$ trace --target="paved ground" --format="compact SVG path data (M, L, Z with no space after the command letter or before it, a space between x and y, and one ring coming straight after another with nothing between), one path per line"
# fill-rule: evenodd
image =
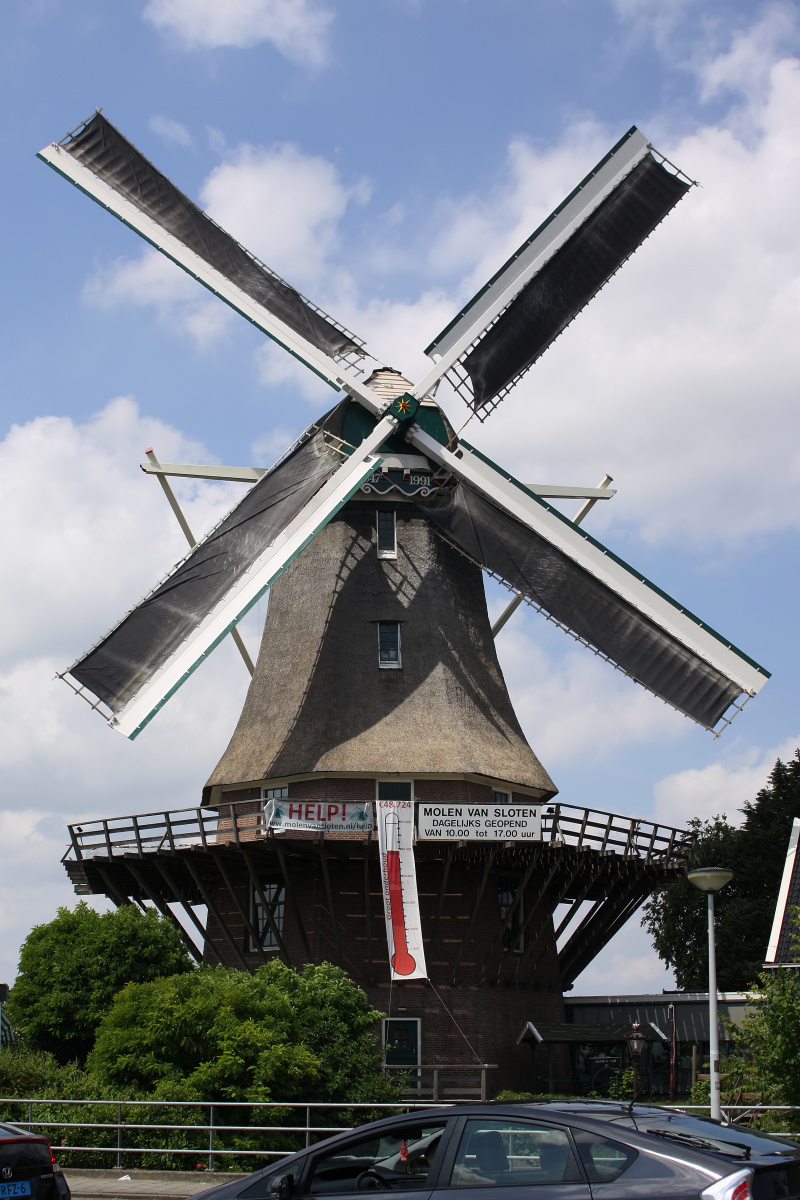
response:
M68 1169L64 1172L74 1200L163 1200L182 1200L229 1180L245 1177L243 1173L229 1172L185 1171L168 1171L84 1169Z

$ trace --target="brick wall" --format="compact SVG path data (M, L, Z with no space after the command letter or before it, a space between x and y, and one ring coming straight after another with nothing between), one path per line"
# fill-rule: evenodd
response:
M513 870L491 870L479 901L489 846L473 846L463 861L452 861L443 895L441 889L447 845L437 846L418 860L418 890L430 985L418 981L391 984L376 842L357 835L326 836L324 848L313 834L298 838L287 834L274 841L283 847L291 887L308 946L307 954L290 899L285 896L284 941L291 966L328 961L341 965L367 993L375 1007L386 1014L422 1018L422 1060L427 1063L470 1063L476 1060L499 1065L490 1075L492 1091L508 1087L531 1089L531 1048L515 1044L524 1024L564 1020L563 998L554 975L555 949L552 920L546 912L528 931L538 933L533 947L503 950L499 890L516 885ZM290 798L373 800L375 779L312 779L290 785ZM231 939L250 970L276 956L277 951L254 952L246 926L226 888L220 884L212 898ZM415 782L415 796L433 803L487 802L492 788L467 781L427 779ZM241 966L217 919L209 913L207 960ZM252 886L243 863L239 868L226 864L242 906L252 914ZM524 894L523 911L530 911L540 894L545 867L533 874ZM263 883L283 881L279 870L274 866L258 870ZM567 1061L558 1053L555 1073L563 1078ZM546 1074L546 1053L540 1053L538 1072ZM330 889L329 897L321 855L324 851ZM521 959L525 969L515 973Z

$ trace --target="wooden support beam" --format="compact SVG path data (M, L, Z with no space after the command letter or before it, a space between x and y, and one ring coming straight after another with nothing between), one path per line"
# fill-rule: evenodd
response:
M584 886L572 902L554 934L556 940L567 927L596 882L590 873L589 878Z
M183 859L189 872L194 880L208 910L209 915L215 918L236 959L243 970L248 970L247 965L227 926L213 902L199 874L187 856ZM208 941L208 933L205 940Z
M530 936L529 943L517 962L513 978L517 979L524 964L532 954L541 936L546 930L548 922L552 922L552 913L565 895L569 892L585 866L582 861L562 882L542 893L539 905L540 913L545 906L547 911L533 935ZM539 960L538 957L529 978L533 975ZM501 978L498 972L497 982Z
M619 930L640 906L655 884L655 880L649 879L646 872L642 872L633 879L625 881L626 885L613 898L609 897L593 915L594 919L585 931L582 940L573 947L570 954L566 953L572 941L564 948L563 957L559 955L560 974L566 985L570 984L574 979Z
M118 907L129 906L131 902L130 898L119 890L110 875L100 863L95 860L93 864L96 868L102 879L106 887L106 893Z
M524 890L527 885L536 866L540 861L541 853L537 847L532 853L526 870L516 890L514 898L486 955L475 982L479 985L485 977L488 965L495 952L497 946L506 930L510 929L514 916L523 898Z
M577 974L572 968L572 964L585 957L587 948L591 947L593 956L600 947L597 940L602 933L604 927L616 914L620 909L625 907L633 894L637 892L641 886L643 872L638 872L632 877L628 872L620 874L603 899L596 903L567 942L559 955L559 967L562 977L571 972Z
M462 939L451 977L451 986L455 986L458 971L464 951L470 939L481 901L498 851L497 847L493 847L488 856L487 861L467 926Z
M280 955L282 956L287 966L291 967L291 962L274 915L274 910L277 905L280 891L276 892L275 905L271 904L267 899L249 853L242 848L240 852L248 870L252 883L255 888L265 914L268 928L276 941Z
M221 957L207 937L206 931L193 910L190 903L183 895L161 860L162 855L155 855L154 859L156 866L171 889L177 902L181 904L183 910L200 934L202 939L204 955L206 950L210 949L219 964L223 965Z
M285 894L291 906L294 919L303 947L306 958L309 963L313 961L311 952L296 896L292 888L283 850L276 847L275 851L284 881Z
M213 860L233 902L235 907L243 921L246 930L255 949L260 955L264 963L270 960L262 944L257 931L240 900L237 892L223 863L220 851L210 854Z
M336 917L327 859L325 854L324 841L324 833L320 832L319 837L319 853L322 869L327 900L332 924L334 941L339 967L342 963L342 955L340 937Z
M172 923L178 932L187 950L191 956L198 964L202 962L202 953L195 945L179 921L169 908L163 897L158 894L149 884L144 874L130 861L126 859L126 866L136 881L161 914Z
M544 882L540 887L538 898L525 919L520 930L520 935L522 939L532 926L535 932L532 934L528 933L528 946L523 951L516 963L514 978L518 975L521 964L526 961L551 915L552 910L549 901L549 894L552 884L562 869L563 863L560 853L552 864ZM496 981L500 980L504 966L513 953L513 947L509 946L505 951L497 972ZM544 911L544 918L540 923L540 927L532 924L541 917Z

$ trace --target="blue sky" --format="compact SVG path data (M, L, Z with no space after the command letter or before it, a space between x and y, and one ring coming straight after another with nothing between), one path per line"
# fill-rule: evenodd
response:
M231 647L223 646L135 744L125 743L51 678L108 627L183 551L159 488L137 468L150 443L162 459L268 464L329 401L332 393L34 158L98 106L136 145L262 258L363 336L383 360L414 377L429 339L633 122L700 184L484 426L470 425L471 441L525 480L595 485L607 470L620 491L591 514L586 527L773 672L772 681L718 741L696 729L535 615L519 611L498 641L503 669L528 738L568 801L671 822L736 810L764 781L773 761L798 745L796 603L800 459L797 448L800 132L800 24L796 5L666 0L146 0L12 0L5 6L0 73L4 228L0 335L4 374L0 485L4 490L3 556L8 572L0 648L0 755L6 783L0 803L0 977L13 977L19 943L32 925L74 899L60 863L68 820L192 804L230 734L248 680ZM577 982L578 992L669 986L635 918ZM239 493L234 486L186 483L180 491L196 533L208 527ZM264 606L243 628L253 651ZM467 415L454 398L443 402L457 426ZM506 594L489 585L490 608L499 613Z

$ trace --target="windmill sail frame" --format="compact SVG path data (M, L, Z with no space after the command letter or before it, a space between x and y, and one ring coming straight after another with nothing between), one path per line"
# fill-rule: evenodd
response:
M419 385L428 388L442 374L483 421L684 195L695 182L655 150L635 125L546 219L424 351L438 360Z
M77 132L41 151L38 156L293 354L331 386L343 390L370 414L359 435L365 439L287 514L283 528L261 528L246 558L220 556L218 571L225 579L203 611L179 614L172 634L164 635L137 675L134 642L114 658L115 648L95 678L91 670L113 643L123 645L125 627L146 620L145 608L165 601L208 550L214 531L149 596L66 673L113 710L112 725L132 739L381 462L387 439L395 434L461 482L462 513L445 516L446 503L430 501L430 516L459 549L520 593L578 639L708 729L743 695L755 695L770 674L534 493L451 432L431 436L412 415L442 376L476 385L478 359L496 373L485 394L471 393L476 414L485 416L694 183L656 151L634 126L426 349L439 359L411 390L390 400L351 373L341 361L364 346L257 260L162 175L99 112ZM244 509L275 480L272 471L239 503ZM270 309L270 288L278 287L289 308L280 316Z

